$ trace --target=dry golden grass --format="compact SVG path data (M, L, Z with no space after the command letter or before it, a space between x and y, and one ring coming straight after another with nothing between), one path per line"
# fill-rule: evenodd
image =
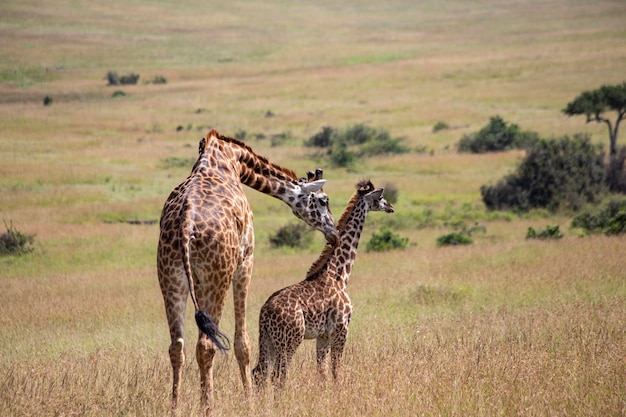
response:
M355 311L345 358L345 378L342 384L319 385L314 364L314 342L304 342L294 361L286 391L275 397L269 393L245 402L233 355L219 356L216 362L217 415L426 415L588 415L619 416L625 413L626 355L626 285L621 258L610 255L626 251L625 239L601 238L569 238L561 242L526 242L476 245L464 248L415 248L384 254L360 253L350 285ZM153 270L136 268L134 278L121 271L11 281L12 285L2 293L3 361L2 415L164 415L169 405L170 370L165 351L167 343L158 291L153 284ZM256 311L273 290L303 276L305 269L299 255L282 255L282 262L267 258L258 259L251 299L250 332L256 349ZM198 370L193 360L185 370L183 415L198 414ZM194 328L187 331L187 356L193 358ZM222 328L232 334L232 312L229 304Z
M171 378L167 355L168 333L154 266L158 225L129 225L127 220L157 220L167 193L187 175L189 168L163 168L164 157L194 158L198 139L212 126L232 137L240 128L251 134L291 133L293 141L273 148L269 139L248 141L257 152L302 174L319 164L300 143L324 126L343 127L361 122L384 129L429 152L364 160L351 172L324 166L333 211L340 213L359 179L367 175L376 185L392 184L399 189L397 212L388 219L372 214L368 220L349 289L355 308L345 359L344 384L320 384L315 373L313 342L299 349L285 393L244 399L233 354L216 359L216 414L279 416L395 415L454 416L535 415L626 416L626 240L622 237L577 237L568 214L531 213L525 216L485 212L478 189L512 171L523 154L516 152L477 156L456 154L454 146L463 134L479 130L494 114L546 137L588 131L598 143L607 141L605 127L566 117L559 111L582 90L623 81L626 64L626 5L619 1L476 2L424 0L295 3L287 0L231 2L110 1L105 4L51 0L44 3L8 0L0 8L0 217L24 233L35 234L35 251L26 257L0 257L0 416L167 416ZM303 252L270 250L266 237L294 218L281 202L247 190L255 215L257 247L248 318L254 352L259 308L272 291L301 279L322 248L322 238L316 234L313 247ZM199 414L199 378L193 350L196 333L189 310L182 415ZM366 253L363 246L375 230L390 221L414 244L401 252ZM458 219L486 226L469 247L437 248L434 241ZM567 237L557 242L524 241L527 227L541 228L557 223ZM106 87L104 76L109 71L141 74L139 86ZM233 334L232 304L230 300L220 327ZM158 74L167 78L167 85L144 84ZM433 134L437 121L446 121L453 128ZM123 90L127 96L111 98L114 90ZM47 94L54 100L51 106L41 104Z

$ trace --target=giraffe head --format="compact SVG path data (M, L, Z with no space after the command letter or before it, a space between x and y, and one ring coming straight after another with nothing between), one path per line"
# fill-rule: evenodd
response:
M300 190L295 192L295 200L291 205L293 214L302 220L310 226L315 228L323 233L327 242L334 245L338 242L339 238L338 232L330 209L328 195L321 190L326 181L322 176L322 169L317 169L315 174L309 172L307 179L301 178L297 183Z
M358 193L362 195L364 199L368 204L370 211L383 211L387 213L392 213L395 211L393 207L383 196L384 188L374 188L374 185L369 181L362 181L358 186Z

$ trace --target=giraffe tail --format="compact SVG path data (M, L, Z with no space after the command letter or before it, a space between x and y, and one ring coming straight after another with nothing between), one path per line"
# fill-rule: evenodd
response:
M225 353L230 347L230 343L226 335L218 329L217 324L209 317L207 313L201 310L197 301L195 292L191 262L191 243L193 226L188 224L189 227L185 227L183 233L183 260L185 272L187 278L190 294L195 310L195 317L196 323L201 332L205 334L221 352Z
M220 351L225 352L230 349L230 344L229 340L225 334L218 329L218 327L204 311L200 310L196 310L195 317L196 322L200 330L211 339L211 340Z

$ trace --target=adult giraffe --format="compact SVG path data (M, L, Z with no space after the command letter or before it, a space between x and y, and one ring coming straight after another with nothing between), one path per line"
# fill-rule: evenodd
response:
M234 349L245 391L250 391L250 344L246 326L246 304L253 263L254 236L253 229L253 215L241 184L284 201L292 210L295 215L324 234L327 241L334 244L339 237L329 208L327 195L319 190L327 180L299 180L292 171L271 163L265 158L257 155L244 143L223 136L213 130L199 142L199 156L189 176L172 191L165 203L161 214L157 261L158 277L165 305L171 340L169 354L173 372L172 409L175 410L179 399L182 370L185 361L183 332L187 296L191 295L200 332L196 348L196 355L201 375L202 404L208 415L213 408L213 361L216 349L225 350L229 348L229 341L218 329L228 290L232 283L234 299L235 323Z

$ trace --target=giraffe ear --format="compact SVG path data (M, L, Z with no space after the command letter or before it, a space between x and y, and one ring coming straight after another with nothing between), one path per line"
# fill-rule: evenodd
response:
M321 180L317 180L307 183L301 184L302 188L305 193L311 193L319 191L327 181L328 180L322 179Z
M381 198L383 194L384 190L384 188L379 188L367 194L370 197L376 200Z
M199 142L199 150L198 148L199 155L202 155L206 146L206 138L202 138Z

